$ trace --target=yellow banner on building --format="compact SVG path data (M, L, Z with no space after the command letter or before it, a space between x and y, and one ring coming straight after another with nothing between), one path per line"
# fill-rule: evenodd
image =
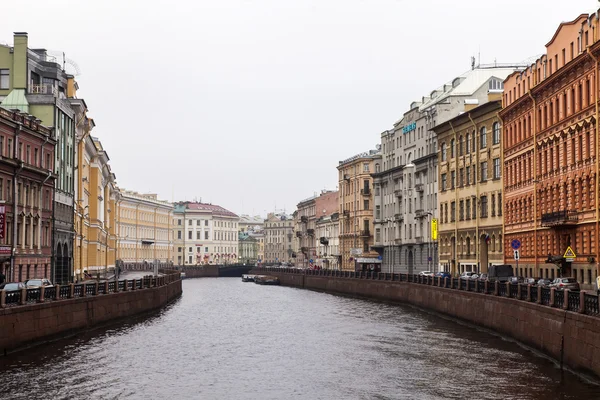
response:
M431 236L433 240L437 240L438 238L438 220L435 218L434 217L431 221Z

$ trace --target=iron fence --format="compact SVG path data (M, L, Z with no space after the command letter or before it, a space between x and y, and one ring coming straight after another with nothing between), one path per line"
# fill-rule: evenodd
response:
M598 295L592 295L585 293L584 298L584 306L585 314L594 315L599 315L600 313Z
M531 293L530 291L531 297L530 295L531 301L531 302L535 302L534 303L538 301L538 288L536 287L531 287Z
M568 297L568 310L571 311L578 312L580 307L580 293L578 292L569 292Z
M41 288L32 288L26 290L26 298L25 300L27 303L39 301L41 297Z
M510 284L509 287L509 296L512 298L518 298L518 284Z
M499 288L498 292L499 296L506 297L507 291L507 289L506 284L501 282L498 286Z
M563 308L564 306L564 291L556 291L555 289L554 298L554 306L558 308Z
M541 292L541 303L544 305L550 306L550 293L551 293L549 288L542 287Z

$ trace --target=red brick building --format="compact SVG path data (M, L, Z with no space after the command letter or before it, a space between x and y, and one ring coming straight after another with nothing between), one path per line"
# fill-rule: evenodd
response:
M592 284L597 276L598 262L599 217L598 202L599 189L597 177L599 168L598 148L598 90L597 83L600 53L597 14L582 14L573 21L562 23L546 46L546 53L527 69L512 74L504 81L503 108L499 115L503 121L503 140L505 211L504 262L517 265L510 242L517 238L521 243L518 275L536 277L574 276L583 284ZM576 257L573 261L563 257L569 245L574 250Z
M6 277L6 281L23 281L30 278L51 278L52 216L54 183L55 177L53 170L56 143L52 129L41 125L38 119L25 113L0 108L0 269ZM1 213L4 206L5 215Z

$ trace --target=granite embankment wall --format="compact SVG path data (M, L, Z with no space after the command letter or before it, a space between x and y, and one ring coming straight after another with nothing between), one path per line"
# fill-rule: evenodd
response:
M574 370L600 377L600 321L597 296L581 293L581 308L572 300L568 306L562 301L570 294L552 290L550 296L544 296L545 305L541 303L541 288L520 285L517 296L509 284L499 291L497 286L477 284L475 289L468 284L463 286L460 281L424 279L419 283L417 277L403 277L396 274L379 274L368 278L347 273L348 276L322 276L323 271L291 272L280 272L276 270L254 269L251 273L261 273L278 276L282 285L386 301L406 303L445 314L458 319L481 326L515 339L548 355ZM578 308L579 312L567 311L569 307ZM584 312L594 312L596 315L585 315ZM418 282L407 282L410 278Z
M113 281L109 291L107 282L106 286L88 285L68 285L70 290L59 290L54 296L43 301L24 304L29 297L24 290L21 304L7 306L5 300L7 293L0 293L4 308L0 308L0 352L6 354L34 344L40 343L118 320L158 309L180 296L182 292L182 282L177 273L157 278L133 281L120 281L116 289ZM64 294L68 298L61 298Z

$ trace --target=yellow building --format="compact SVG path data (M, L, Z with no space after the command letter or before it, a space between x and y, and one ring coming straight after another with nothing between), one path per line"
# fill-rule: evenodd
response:
M71 99L71 105L75 112L76 124L77 155L75 163L75 192L74 225L76 233L73 246L74 250L74 273L77 280L83 279L84 270L95 276L100 275L105 276L113 271L115 266L116 222L115 202L116 198L115 177L110 168L108 155L97 138L90 136L95 125L93 119L89 118L87 114L88 109L84 100L75 98L77 86L72 78L68 83L68 94Z
M341 269L353 271L370 270L380 270L381 260L378 259L378 253L370 249L373 244L373 196L372 191L373 179L371 175L374 171L375 160L381 160L381 155L376 149L371 151L359 154L340 162L337 168L339 172L339 209L340 213L339 226L339 240L341 259Z
M121 190L118 196L117 206L118 210L118 248L117 259L126 264L146 264L150 266L156 264L163 266L171 262L173 254L173 204L158 199L156 194L141 194L133 191Z

